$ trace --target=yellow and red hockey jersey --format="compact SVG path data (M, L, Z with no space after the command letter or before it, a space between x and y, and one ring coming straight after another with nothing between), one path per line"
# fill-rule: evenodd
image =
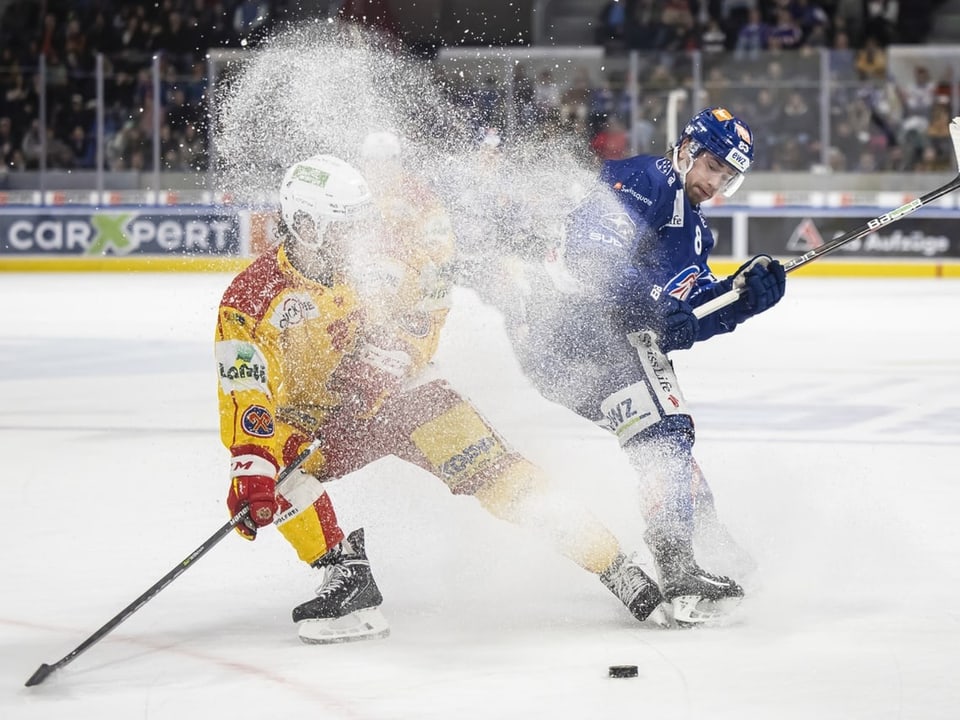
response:
M247 465L240 474L273 474L299 453L304 431L317 427L339 408L340 398L327 384L345 355L355 350L359 341L375 330L379 338L387 335L413 359L407 375L413 377L433 358L449 308L446 266L453 254L453 237L443 209L433 205L415 213L403 202L386 207L386 227L375 246L360 254L359 269L337 276L329 286L307 277L294 268L281 245L254 261L231 282L220 303L214 350L218 368L221 439L232 455ZM307 470L323 462L321 452L304 466Z

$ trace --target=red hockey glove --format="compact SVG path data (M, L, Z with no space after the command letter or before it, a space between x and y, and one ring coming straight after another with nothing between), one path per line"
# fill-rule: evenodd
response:
M250 474L252 475L236 475L232 478L227 503L231 515L235 515L245 507L249 507L248 515L234 527L240 535L251 541L256 538L257 528L272 523L277 508L275 475ZM243 456L232 458L233 473L249 468L255 468L259 465L270 465L267 461L260 457Z
M329 389L340 396L343 409L352 414L360 416L366 415L376 410L384 398L398 390L403 384L412 365L412 359L408 353L400 349L387 349L368 343L360 346L351 354L344 356L328 382Z

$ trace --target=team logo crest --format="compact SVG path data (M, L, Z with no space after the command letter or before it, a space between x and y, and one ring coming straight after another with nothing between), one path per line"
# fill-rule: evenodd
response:
M243 429L248 435L265 438L274 436L274 420L268 409L258 405L252 405L243 414L241 420L241 425Z
M685 300L689 296L696 284L701 270L696 266L689 266L676 275L666 286L665 291L671 296L679 300Z

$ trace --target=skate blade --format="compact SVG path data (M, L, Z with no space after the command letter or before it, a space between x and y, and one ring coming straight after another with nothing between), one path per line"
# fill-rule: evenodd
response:
M378 608L368 608L350 613L339 618L302 620L298 624L298 636L301 641L308 644L328 644L359 641L387 637L390 632L388 623Z
M669 605L665 603L660 603L647 617L644 622L649 623L661 628L670 628L672 623Z
M738 597L724 598L717 600L709 600L696 595L674 597L669 604L673 622L680 627L713 626L720 625L739 605L742 599Z

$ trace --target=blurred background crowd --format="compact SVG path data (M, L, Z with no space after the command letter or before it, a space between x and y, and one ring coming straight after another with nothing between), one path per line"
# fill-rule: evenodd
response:
M606 60L601 64L543 63L511 61L509 82L480 68L446 74L450 96L473 114L479 138L495 127L508 148L512 135L572 134L588 159L606 159L667 150L663 122L671 93L686 89L679 111L687 116L707 103L725 104L751 123L759 145L757 169L792 171L938 171L950 168L952 154L947 126L957 103L954 79L917 62L907 77L895 78L888 69L887 52L890 44L924 44L929 36L938 0L912 0L909 5L892 0L612 0L602 4L590 34ZM205 171L208 166L208 49L254 47L279 24L304 13L295 0L0 0L0 156L6 172L46 168L91 169L96 166L97 57L104 74L104 169L113 170L154 170L154 142L159 139L161 171ZM357 15L354 3L312 3L311 13ZM426 62L438 62L443 53L417 46ZM159 66L159 94L153 82Z

